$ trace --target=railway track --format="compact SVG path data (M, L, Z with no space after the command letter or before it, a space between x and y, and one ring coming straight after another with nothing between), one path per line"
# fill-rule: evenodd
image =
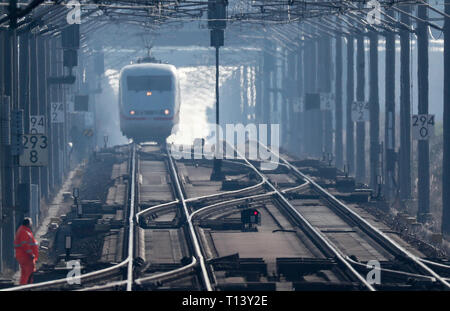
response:
M128 199L125 208L127 212L128 220L126 224L127 232L125 240L124 250L127 250L126 257L122 262L113 265L107 268L98 270L83 274L78 277L68 277L60 279L3 289L3 291L40 290L86 290L102 288L113 288L131 290L133 282L133 273L134 251L133 247L134 243L134 208L136 168L135 155L137 147L133 144L129 144L128 176L130 176L127 189L127 195ZM97 285L103 283L110 283L106 285Z
M450 289L448 275L444 277L440 275L430 268L430 264L435 266L439 264L424 260L413 254L402 246L397 242L374 226L324 188L317 183L311 177L304 174L296 167L283 157L273 152L265 145L259 143L262 147L266 149L278 158L281 162L287 166L299 177L307 182L312 190L320 195L321 199L326 202L325 206L337 216L347 223L352 223L353 226L358 226L361 232L387 252L391 254L396 260L400 259L403 263L407 265L406 271L401 271L389 269L380 269L388 274L392 274L399 276L410 277L429 281L430 283L439 283L438 287L446 290ZM348 252L335 246L333 247L339 252L347 264L360 268L364 266L349 256ZM439 265L446 269L448 274L449 266ZM288 203L293 210L297 210L293 205ZM282 201L289 202L285 197ZM322 223L327 220L321 219ZM319 232L322 236L324 234Z
M107 268L80 275L81 285L69 285L68 278L6 289L13 290L136 290L180 289L216 290L239 289L299 290L311 288L322 289L360 289L372 291L380 289L414 289L421 288L448 289L450 267L417 256L381 231L309 176L285 158L274 153L280 162L277 170L269 172L257 169L257 161L250 161L236 150L240 159L224 162L224 168L228 175L226 182L220 184L208 183L204 178L212 170L210 161L203 160L189 161L174 160L169 150L143 145L130 145L129 176L126 207L127 215L124 249L126 256L124 260ZM259 228L243 229L239 220L240 211L249 208L257 208L264 220ZM365 277L370 270L366 263L371 260L381 261L381 272L388 285L373 284ZM223 189L225 185L233 185L232 189Z

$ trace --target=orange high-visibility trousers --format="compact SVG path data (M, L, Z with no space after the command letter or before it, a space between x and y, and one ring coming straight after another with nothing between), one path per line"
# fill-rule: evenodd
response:
M33 274L35 271L35 265L34 261L30 258L31 259L19 260L18 259L19 262L21 274L20 281L20 285L32 284L33 280Z

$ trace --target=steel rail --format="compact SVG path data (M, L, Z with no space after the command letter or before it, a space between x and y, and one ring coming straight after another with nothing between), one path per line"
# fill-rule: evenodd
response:
M432 261L421 258L419 258L419 260L425 263L427 263L431 265L434 265L438 267L446 269L450 269L450 265L448 265Z
M186 198L185 201L187 202L191 202L200 200L205 199L214 199L217 197L219 197L232 194L238 194L242 192L246 192L260 187L266 182L262 181L252 186L246 187L241 189L226 191L220 193L216 193L208 195L195 197L191 198ZM230 162L234 164L238 164L249 167L246 163L244 163L236 162L224 159L223 162ZM190 155L198 156L202 156L205 154L201 153L194 153L196 152L191 153L187 151ZM194 157L194 160L201 160L199 159L195 159ZM212 156L211 159L213 158Z
M183 273L186 270L193 268L197 265L197 261L195 257L192 257L191 263L182 267L169 271L156 274L151 276L135 279L134 282L139 285L141 285L146 282L153 281ZM101 290L110 288L116 286L121 286L126 285L127 281L120 281L112 282L107 284L94 286L78 290L76 291L82 291Z
M261 187L264 183L263 181L262 181L257 184L247 187L240 189L228 191L225 192L202 196L192 198L188 198L187 197L186 202L193 202L206 199L215 199L223 196L227 196L235 194L239 194L241 193L250 191Z
M194 217L206 211L207 210L222 207L229 206L227 205L233 204L251 199L265 199L265 197L270 197L277 193L273 191L265 193L255 195L248 197L235 199L223 202L219 202L208 206L203 207L193 212L190 216L190 220L192 221Z
M152 206L141 211L137 213L136 212L135 219L136 217L136 221L139 225L139 220L140 216L147 213L157 209L166 207L180 203L180 202L177 198L177 200L165 203Z
M127 280L121 280L123 281L118 281L112 282L102 285L98 285L90 287L77 290L75 291L89 291L102 290L110 288L116 286L123 286L127 284Z
M131 171L130 175L131 179L130 191L129 214L129 218L128 216L129 221L128 246L128 254L127 283L126 290L131 292L133 283L133 271L134 249L134 228L135 230L134 222L135 212L134 214L135 200L135 195L136 187L135 183L136 179L136 147L133 143L131 147L132 148L131 161Z
M240 202L245 201L257 199L263 199L266 197L274 196L273 195L277 193L273 191L269 192L268 192L245 197L238 198L220 202L209 205L201 208L193 212L190 217L191 217L192 221L195 215L196 216L206 211L207 210L216 208L221 207L225 207L231 204ZM298 186L282 190L280 192L285 193L294 191L299 190L309 185L308 181L305 182L305 183Z
M208 291L212 291L212 288L208 274L205 263L195 230L189 216L190 216L181 186L178 176L168 145L166 148L169 159L169 163L176 185L176 189L182 204L186 219L189 229L190 234L193 244L197 259L199 262L201 270L201 274L206 288Z
M344 257L339 250L326 239L322 235L306 218L298 212L295 208L275 186L254 166L248 161L246 157L239 153L234 146L231 146L241 158L249 164L258 175L266 181L268 186L277 194L280 199L297 217L300 221L304 228L304 229L308 231L312 238L314 238L319 241L322 246L325 246L326 249L333 254L336 258L355 278L359 280L361 284L365 286L369 291L375 291L375 288L364 279L353 267ZM272 150L267 149L272 153Z
M272 191L267 193L259 194L246 197L238 198L226 201L220 202L204 207L193 212L189 216L191 220L195 217L209 209L213 209L219 207L226 206L231 204L249 200L250 199L262 199L271 196L276 193ZM152 280L164 277L171 274L175 274L182 271L182 270L187 269L196 264L196 260L193 256L193 262L189 265L159 274L147 277L136 279L135 282L139 284L143 282ZM281 191L286 192L291 191L298 190L308 185L309 181L304 184ZM148 209L146 211L153 208L162 207L161 205L159 206L155 206Z
M219 193L185 199L185 203L190 203L206 199L215 199L224 196L232 194L237 194L255 189L261 187L265 182L261 182L257 184L246 188ZM139 224L139 219L142 215L150 212L154 210L178 204L181 201L177 200L149 207L141 211L136 214L136 220ZM292 191L296 190L296 189L301 186L297 186L286 190ZM246 198L248 197L243 197Z
M395 270L383 268L380 267L379 270L380 272L384 272L387 274L395 275L397 277L406 277L418 279L432 283L436 283L436 278L426 275L408 272L399 270ZM349 257L347 255L346 259L352 264L361 268L368 269L366 270L370 270L373 268L368 268L367 265L360 262L355 261Z
M69 280L70 281L78 279L81 281L86 279L95 277L100 276L121 268L128 263L128 257L127 259L113 266L100 270L95 271L85 274L84 274L79 277L68 277L61 279L42 282L38 283L19 286L4 289L0 289L0 291L15 291L32 289L36 289L40 287L47 288L52 286L56 286L64 284L64 283L69 284Z
M437 280L448 289L450 289L450 285L447 280L439 275L426 265L414 255L402 247L378 229L373 226L360 216L344 204L334 196L319 185L310 177L302 173L285 159L278 154L275 153L265 145L260 142L258 143L286 164L290 166L292 170L298 174L302 178L309 181L313 187L321 193L345 212L345 214L355 221L367 234L376 240L381 240L382 244L402 255L402 256L418 266Z
M118 272L131 261L133 261L133 257L128 256L126 259L119 263L104 269L98 270L83 274L78 277L68 277L56 280L47 281L33 284L30 284L1 289L0 291L15 291L36 289L43 288L43 289L47 288L61 285L68 284L74 280L86 281L87 280L93 279L107 275L116 270ZM132 219L130 219L130 228L133 227ZM134 147L130 145L131 149Z
M197 265L197 261L195 257L192 257L192 262L185 266L166 272L161 273L147 277L140 278L135 280L136 284L140 285L145 282L156 280L181 273ZM259 187L265 183L261 182L255 185L241 189L215 194L203 196L196 197L184 200L187 202L194 202L203 199L209 199L219 197L224 195L237 194L244 192L250 191ZM144 214L160 208L168 207L169 206L178 204L181 201L177 200L153 206L141 211L136 214L136 221L139 225L140 216ZM123 284L123 280L122 282L116 282L108 284L101 286L91 287L92 290L100 289L104 289ZM241 164L246 166L246 164Z
M191 268L194 268L197 264L197 259L194 257L192 257L192 261L189 264L179 268L169 271L160 273L150 276L137 279L135 281L136 284L141 285L144 283L151 281L154 281L159 279L168 277L173 276L177 274L180 274Z
M436 280L434 277L430 276L413 273L399 270L394 270L380 267L380 271L396 275L407 277L413 277L417 279L422 279L431 282L436 282ZM364 268L369 270L372 268L368 268L365 264L355 261L349 257L347 256L346 255L346 259L353 264L362 268Z
M272 195L276 192L270 192L244 197L238 198L213 204L202 208L190 214L190 218L192 221L194 217L209 209L213 209L220 206L226 206L230 204L251 199L257 199ZM140 285L143 283L156 280L174 275L179 274L190 268L193 268L197 263L196 257L192 257L192 262L185 266L166 272L161 273L147 277L140 278L135 280L136 284ZM186 199L185 202L191 202L206 198L217 197L224 194L238 193L258 187L265 183L264 181L246 188L228 192ZM139 221L139 217L143 214L159 208L165 207L179 203L179 200L174 201L154 206L146 209L136 214L137 221ZM122 285L124 281L120 282L116 282L100 286L91 287L92 290L103 289L109 288L115 286ZM283 190L281 192L288 192L298 190L308 185L310 183L306 181L304 184ZM246 166L248 164L242 164Z

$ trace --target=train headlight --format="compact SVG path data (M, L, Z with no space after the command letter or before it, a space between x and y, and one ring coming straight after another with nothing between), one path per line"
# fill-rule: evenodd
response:
M146 95L149 96L153 95L152 94L152 92L151 91L147 91Z
M165 109L164 112L165 115L169 115L170 114L170 110L169 109Z
M130 110L129 114L130 112L130 115L135 115L135 111L134 110Z

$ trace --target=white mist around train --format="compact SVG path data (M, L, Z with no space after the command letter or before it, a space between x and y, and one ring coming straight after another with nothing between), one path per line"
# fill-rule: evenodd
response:
M203 139L195 139L193 146L189 145L171 144L171 154L176 159L200 159L205 158L209 160L215 159L238 159L244 156L250 160L257 160L261 161L261 170L275 170L279 165L280 128L279 124L258 124L250 123L244 126L243 124L226 124L224 129L220 125L209 123L207 125L209 135ZM178 132L178 123L173 127L173 132Z

